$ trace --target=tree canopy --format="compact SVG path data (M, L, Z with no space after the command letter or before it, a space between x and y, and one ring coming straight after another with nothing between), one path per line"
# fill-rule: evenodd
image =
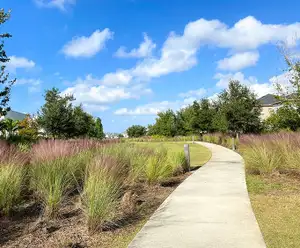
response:
M72 102L76 99L71 95L62 96L60 91L56 88L46 91L45 98L45 104L41 108L41 110L39 111L37 120L39 124L44 130L48 134L56 138L62 138L85 137L92 137L100 139L104 138L103 127L100 118L95 119L89 114L84 111L81 106L73 106Z
M4 49L4 39L10 38L12 36L8 33L4 33L0 34L0 87L0 117L6 115L6 113L11 109L8 105L10 94L11 88L13 84L14 84L16 80L15 79L11 80L9 78L9 73L6 73L5 69L6 67L6 63L8 63L9 59ZM0 9L0 29L4 23L10 18L10 12L5 12L4 9Z
M128 136L131 137L140 137L146 135L146 128L140 125L134 125L130 127L126 130Z
M261 109L260 104L255 95L248 87L243 85L238 81L230 81L227 89L220 93L216 100L202 99L199 101L195 101L190 105L177 111L176 113L170 109L164 112L159 113L154 124L148 126L148 135L156 135L169 136L193 134L199 134L209 132L236 133L255 133L261 131L262 125L260 117Z

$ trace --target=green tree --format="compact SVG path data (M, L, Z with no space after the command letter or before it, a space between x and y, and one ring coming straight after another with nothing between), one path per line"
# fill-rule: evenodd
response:
M204 132L208 132L212 131L212 125L213 119L216 113L216 112L212 105L208 99L202 99L200 102L200 108L198 116L198 124L200 131Z
M99 139L101 139L105 138L105 134L103 130L103 127L101 119L99 117L95 119L94 118L94 123L90 131L89 136L92 137Z
M29 141L30 140L35 140L37 139L39 134L38 125L36 121L28 115L19 123L20 131L19 129L18 133L21 138Z
M3 119L5 120L1 121L2 125L1 124L2 128L2 131L3 129L6 133L7 138L8 137L12 137L13 136L17 133L20 128L21 130L20 124L19 126L20 122L21 121L9 119Z
M74 107L73 114L74 129L71 129L72 131L69 136L74 137L81 137L88 136L91 130L95 128L95 123L93 117L89 114L87 113L83 110L81 105L79 106Z
M228 89L224 90L219 96L217 103L217 109L223 113L228 123L228 131L235 133L255 133L261 131L262 125L260 118L261 110L260 104L255 95L248 87L243 85L238 81L233 81L233 80L229 82Z
M38 118L37 120L40 126L44 129L46 133L56 138L69 138L74 136L75 128L75 122L73 112L73 108L71 103L74 99L73 96L61 96L60 91L56 88L46 91L45 98L45 104L41 108L40 112L38 114Z
M278 110L273 112L267 120L265 120L265 127L266 131L276 132L284 129L287 130L296 131L299 129L300 125L300 116L297 110L297 109L292 106L288 105L281 106Z
M176 125L176 117L175 113L171 110L170 109L166 111L158 113L158 116L154 125L152 125L152 129L151 133L157 135L159 135L171 137L176 135L177 134Z
M131 137L140 137L146 135L146 128L140 125L134 125L130 127L126 130L128 136Z
M213 115L211 130L214 132L219 132L224 133L228 132L228 122L226 118L226 115L220 111L216 111L214 117Z
M2 33L4 34L0 34L0 84L0 117L6 115L6 114L10 109L8 105L10 94L11 88L13 84L14 84L16 80L9 80L9 73L6 73L5 70L6 66L5 65L9 60L4 49L4 39L10 38L12 36L8 33ZM0 9L0 28L10 17L10 12L5 12L4 9Z

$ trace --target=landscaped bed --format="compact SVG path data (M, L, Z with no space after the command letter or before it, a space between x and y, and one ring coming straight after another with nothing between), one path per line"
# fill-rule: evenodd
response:
M182 149L177 150L173 147L142 147L132 144L105 144L93 141L84 140L78 141L43 141L36 145L28 152L22 152L3 143L0 144L1 165L0 184L0 247L126 247L150 216L166 198L190 173L186 172L187 168L183 151L183 144L178 144ZM197 164L206 162L203 157L209 158L209 151L204 150L200 145L191 149L191 156L201 157ZM201 149L201 154L195 155L197 151Z
M256 136L245 136L241 138L241 145L240 150L245 160L247 176L247 184L252 206L263 235L268 248L296 248L300 247L300 165L300 135L297 133L287 133L283 134L279 134Z

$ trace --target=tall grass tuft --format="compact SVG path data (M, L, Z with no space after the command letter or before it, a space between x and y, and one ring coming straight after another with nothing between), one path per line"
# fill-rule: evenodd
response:
M171 176L174 170L173 166L172 165L168 160L168 152L166 148L162 147L156 149L154 155L150 156L145 167L145 176L148 183L153 184L151 183L156 183L162 180Z
M22 188L24 184L24 166L27 162L27 158L25 154L20 153L14 146L10 146L4 142L1 142L0 145L0 212L1 210L5 216L9 215L11 211L15 204L20 200Z
M253 173L269 174L273 172L278 172L295 171L300 172L300 133L278 133L277 134L255 135L243 135L240 139L240 149L245 160L246 165L246 169Z
M76 184L76 175L78 175L82 165L78 161L78 155L74 156L82 149L70 142L59 140L52 140L50 141L43 141L33 146L32 151L32 163L30 167L31 187L44 206L44 214L46 218L54 218L58 216L59 207L64 199L67 195L68 191L73 189Z
M82 198L84 209L86 214L89 231L93 232L102 228L103 228L105 223L112 220L117 212L118 200L120 194L120 190L124 180L124 175L122 175L124 165L116 158L110 157L112 156L102 154L102 155L96 157L88 167L87 166L86 176Z
M173 169L173 174L176 175L184 173L182 172L186 172L189 170L185 155L183 151L179 152L169 152L168 155L168 162L172 165Z

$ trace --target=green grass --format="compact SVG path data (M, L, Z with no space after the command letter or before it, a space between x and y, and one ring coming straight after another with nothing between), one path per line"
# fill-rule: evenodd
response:
M296 248L300 247L300 217L300 184L298 180L286 175L274 176L269 177L260 175L251 175L247 174L247 182L251 203L268 248Z
M209 149L203 146L196 144L189 144L190 146L190 153L191 165L192 167L201 166L207 162L211 157L211 153ZM164 142L166 143L160 142L144 142L140 143L135 143L140 146L144 146L152 148L155 148L159 146L162 146L173 152L179 152L183 151L183 147L186 142Z

